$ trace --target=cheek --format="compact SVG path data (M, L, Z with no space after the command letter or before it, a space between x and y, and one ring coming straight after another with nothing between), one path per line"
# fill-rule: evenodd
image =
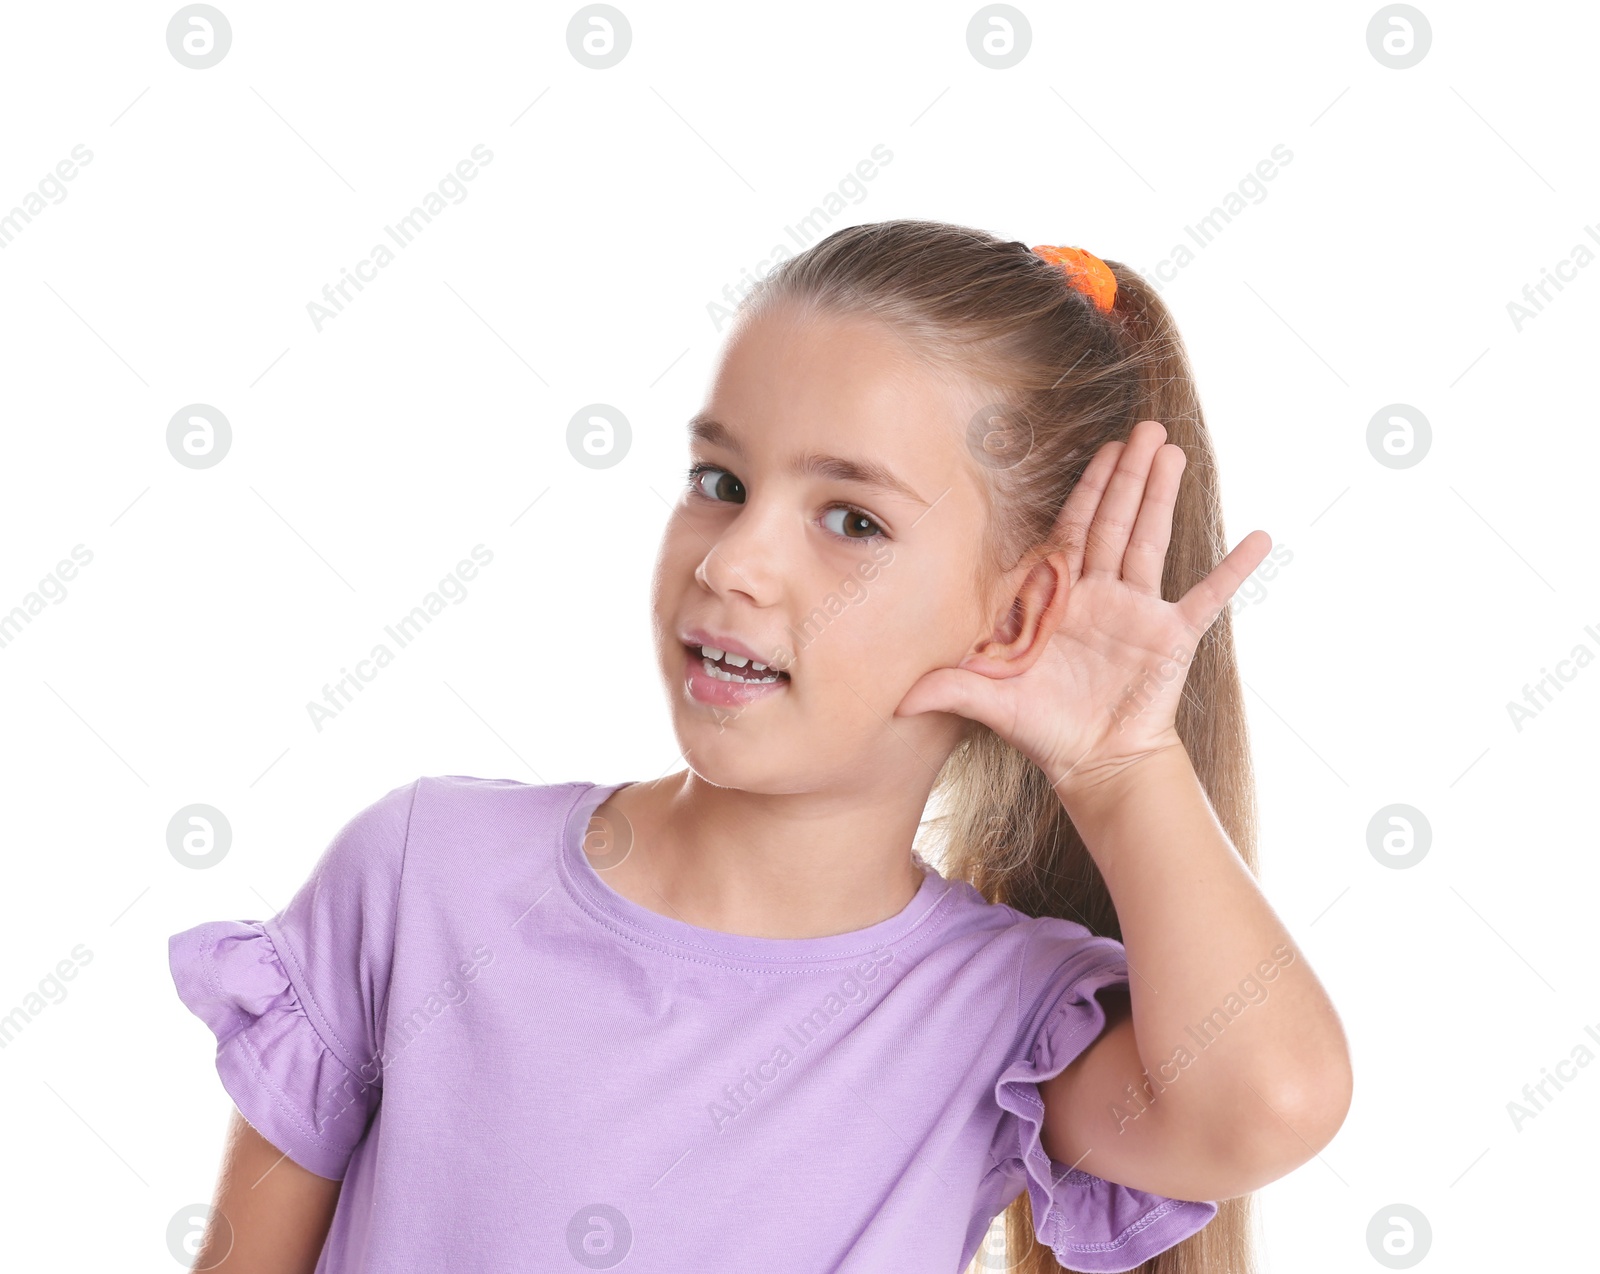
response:
M879 612L874 622L894 631L902 649L914 654L910 662L930 663L939 659L953 644L964 640L976 614L972 599L965 595L959 582L967 577L967 565L943 554L922 554L914 561L907 558L889 564L872 586L877 601L866 608Z
M959 627L951 615L949 597L940 591L939 580L913 578L908 571L895 575L896 563L891 563L869 581L854 575L844 583L832 580L821 603L810 611L809 627L800 632L802 665L809 652L813 669L824 674L851 703L864 707L852 689L876 706L882 699L899 697L923 673L946 662L943 657Z
M692 582L694 572L708 551L708 539L694 523L693 517L680 506L669 517L658 546L654 574L654 583L657 590L675 596L681 592L686 584Z

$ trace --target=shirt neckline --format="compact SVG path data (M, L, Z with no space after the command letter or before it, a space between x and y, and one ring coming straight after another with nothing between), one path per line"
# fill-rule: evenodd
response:
M913 859L925 874L917 893L899 913L865 928L838 934L804 938L769 938L702 928L654 911L623 896L603 880L582 850L582 838L593 812L614 793L634 781L627 781L606 785L584 784L569 812L562 831L559 859L563 878L578 901L597 918L620 927L631 937L672 953L706 963L757 968L772 971L795 971L870 957L923 932L943 900L952 895L952 886L914 850Z

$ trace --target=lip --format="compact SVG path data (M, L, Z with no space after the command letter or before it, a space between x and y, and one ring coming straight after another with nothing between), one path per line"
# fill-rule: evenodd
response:
M744 683L720 680L705 673L699 647L708 646L765 664L773 671L790 671L777 668L770 656L763 656L751 646L732 637L697 628L686 628L680 632L680 642L684 651L683 688L690 698L701 704L742 709L754 703L787 692L791 680L787 675L767 684Z
M788 692L790 681L781 677L769 683L747 683L721 680L706 674L697 645L686 644L682 646L684 654L683 675L683 688L693 700L706 705L741 709L761 700ZM710 645L714 644L706 640L698 644Z
M745 644L731 637L712 634L705 630L695 629L688 629L680 633L680 640L684 645L693 647L706 646L742 656L754 662L760 662L773 669L793 673L788 667L779 669L772 661L771 657L760 654Z

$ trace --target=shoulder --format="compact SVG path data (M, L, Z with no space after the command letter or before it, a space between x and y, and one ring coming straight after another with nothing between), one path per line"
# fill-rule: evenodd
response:
M1019 944L1016 1027L1029 1052L1038 1040L1057 1036L1062 1045L1081 1036L1092 1039L1104 1017L1104 1009L1094 1002L1101 991L1129 981L1124 945L1112 936L1093 933L1083 924L1057 917L1029 917Z
M989 902L968 882L953 879L945 902L951 909L944 933L944 945L960 950L962 960L977 960L993 988L1002 978L1009 994L1012 1020L1023 1026L1054 1005L1067 989L1098 978L1111 980L1126 973L1122 944L1112 937L1096 934L1077 921L1055 916L1034 917L1006 904Z
M308 883L324 890L370 889L376 881L397 881L403 864L417 787L421 780L414 779L394 787L374 799L370 799L344 818L321 851Z
M1020 976L1024 992L1075 981L1083 975L1103 966L1118 966L1126 974L1124 947L1112 936L1093 933L1082 923L1059 917L1023 917L1018 929Z
M484 885L498 876L526 877L527 871L554 863L569 827L587 798L591 805L604 789L589 781L543 784L467 775L424 775L385 796L361 815L399 856L397 864L409 882L454 882L459 889L471 878ZM462 865L470 863L472 870L464 873Z
M435 858L447 858L458 868L464 856L492 859L498 854L515 853L525 857L555 850L568 820L583 796L597 786L591 783L531 784L513 780L461 775L425 775L396 786L356 810L338 829L318 865L318 876L380 878L398 881Z
M530 836L559 835L584 797L599 786L586 780L554 784L526 783L518 780L461 775L420 776L408 786L414 793L409 832L413 840L470 838L477 844L508 841L528 845Z
M1062 959L1073 954L1105 949L1106 944L1121 950L1115 939L1093 933L1078 921L1052 916L1032 916L1006 904L989 902L969 882L951 879L950 901L954 908L955 930L980 936L983 940L1003 946L1026 972L1058 967Z
M584 782L545 785L459 775L433 775L414 778L387 791L349 816L322 852L313 871L277 924L292 946L323 950L342 944L389 945L395 932L425 932L422 916L473 915L488 897L552 872L569 819L595 784Z
M1004 904L987 902L970 884L957 884L959 921L956 928L983 943L1008 972L1014 1020L1023 1030L1035 1027L1053 1010L1059 1011L1064 1000L1094 995L1100 988L1127 977L1124 947L1115 937L1095 933L1078 921L1056 916L1032 916Z

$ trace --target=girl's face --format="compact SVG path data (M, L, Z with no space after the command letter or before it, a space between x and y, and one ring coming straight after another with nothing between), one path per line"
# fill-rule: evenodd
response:
M725 348L707 405L690 424L691 472L662 540L653 585L655 636L679 744L694 772L715 785L771 794L872 787L898 779L929 784L967 725L952 714L892 715L911 685L933 668L958 665L990 636L996 616L984 616L972 582L988 508L976 462L966 449L966 422L985 399L930 376L889 328L868 317L802 317L787 305L739 324ZM768 664L767 672L719 661L729 674L755 679L785 673L770 685L723 680L705 670L702 644Z

